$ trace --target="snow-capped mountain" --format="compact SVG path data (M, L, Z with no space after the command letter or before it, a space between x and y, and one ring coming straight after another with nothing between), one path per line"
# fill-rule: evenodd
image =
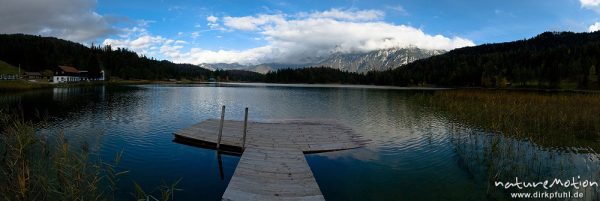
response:
M279 69L292 68L292 69L313 66L316 64L289 64L273 63L269 63L254 65L244 65L236 63L226 64L228 63L204 63L198 65L198 66L212 70L218 70L216 69L227 70L245 70L252 71L260 73L266 73L270 71L274 71Z
M228 64L224 63L204 64L198 65L201 67L213 70L219 69L228 70L247 70L261 73L265 73L276 70L286 68L299 68L315 66L322 66L334 68L351 72L357 72L364 73L372 70L381 71L396 68L414 61L444 53L444 50L428 50L412 47L408 48L395 48L379 50L363 53L351 53L347 54L339 53L334 53L320 62L304 64L292 64L270 63L255 65L243 65L236 63Z
M428 50L410 47L412 48L397 48L378 50L365 53L359 53L345 54L337 53L318 63L317 66L325 66L351 72L358 72L363 73L374 70L377 71L382 71L396 68L407 64L417 60L445 53L445 50Z
M225 70L247 70L248 66L235 63L227 64L229 63L201 63L203 64L199 64L200 67L212 70L216 70L220 69Z

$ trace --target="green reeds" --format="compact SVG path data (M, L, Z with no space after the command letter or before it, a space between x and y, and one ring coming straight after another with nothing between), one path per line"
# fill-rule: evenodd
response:
M44 136L36 132L37 125L5 114L0 111L0 127L3 131L0 135L0 200L15 200L20 201L31 200L119 200L117 193L122 175L129 173L118 168L124 151L118 152L111 163L102 162L99 158L95 158L87 142L72 145L61 132L56 136ZM159 186L161 200L173 200L173 192L179 190L176 186L179 180L171 185L163 185ZM139 199L149 199L152 195L143 193L143 196L134 196Z
M52 142L43 136L38 136L35 131L35 126L31 123L20 120L7 122L3 124L4 131L0 136L0 149L2 153L0 164L0 194L3 200L104 200L102 194L104 190L99 187L102 176L102 167L90 159L89 148L84 146L73 149L61 133L56 137L57 142Z
M594 141L600 137L600 93L585 93L531 92L500 90L448 90L435 92L432 96L426 96L425 101L429 103L434 107L441 110L455 121L477 127L486 131L494 133L502 133L508 136L531 140L541 145L556 146L571 146L599 148Z

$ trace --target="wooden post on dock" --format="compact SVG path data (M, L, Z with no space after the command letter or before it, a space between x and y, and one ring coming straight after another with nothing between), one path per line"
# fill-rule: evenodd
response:
M245 145L247 130L248 112L248 107L245 108L244 125L243 130L242 147L242 152L245 148Z
M222 136L224 120L225 109L225 105L223 105L222 108L221 117L219 127L219 131L218 136L216 149L219 150L220 148L220 144Z

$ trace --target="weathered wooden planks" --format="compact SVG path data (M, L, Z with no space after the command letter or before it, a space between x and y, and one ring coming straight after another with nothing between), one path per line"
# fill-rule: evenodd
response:
M245 149L241 149L243 142L244 122L228 120L223 122L223 129L219 131L221 120L209 119L182 130L175 132L176 140L187 142L196 143L213 148L217 146L218 133L222 132L220 141L221 147L233 147L243 153L232 178L222 198L224 200L325 200L304 157L303 152L322 152L357 148L368 142L349 128L330 120L309 121L305 120L293 120L262 122L248 122L245 143Z
M240 160L232 178L222 198L224 200L259 200L263 201L274 200L325 200L308 165L301 150L297 149L281 148L264 148L248 147L244 152Z
M289 121L269 122L248 122L247 128L246 145L248 147L294 148L296 148L304 152L319 152L348 149L356 148L362 146L366 141L361 138L358 134L354 133L351 129L333 121L287 120ZM213 119L209 119L182 130L175 132L175 137L181 140L204 142L216 145L220 120ZM227 146L241 148L243 139L243 122L228 120L224 122L223 134L221 140L221 144Z

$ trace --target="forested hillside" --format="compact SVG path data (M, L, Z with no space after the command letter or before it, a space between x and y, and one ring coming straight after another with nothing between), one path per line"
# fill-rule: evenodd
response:
M508 87L600 89L598 81L600 77L598 66L600 62L600 32L588 33L554 32L547 32L527 40L493 44L487 44L471 47L456 49L444 54L416 61L395 69L386 71L372 71L359 75L347 72L319 68L284 70L267 74L266 81L271 82L342 83L411 86L444 86L467 87Z
M547 32L530 39L496 44L488 44L472 47L457 49L444 54L421 60L409 64L402 68L387 72L386 76L391 76L394 85L418 85L425 84L441 86L480 86L489 87L509 85L516 87L531 87L554 88L569 86L580 88L598 88L598 64L600 64L600 32L588 33L556 32Z
M267 73L264 80L265 82L276 83L327 83L350 84L370 84L367 82L366 75L352 72L348 72L328 67L308 67L310 68L290 69L282 69L275 71Z
M20 65L24 71L34 71L53 70L59 65L66 65L73 66L81 70L87 70L91 73L98 73L102 68L106 71L108 75L118 77L124 79L148 79L153 80L172 79L170 78L178 79L182 78L200 80L206 80L210 77L221 78L221 80L241 81L246 79L251 80L256 80L258 75L255 73L244 73L229 71L218 71L214 72L191 64L176 64L165 60L161 61L139 56L134 52L124 49L113 49L109 46L103 47L99 47L93 46L90 48L80 44L60 39L49 37L44 37L20 34L0 34L0 59L15 66Z

